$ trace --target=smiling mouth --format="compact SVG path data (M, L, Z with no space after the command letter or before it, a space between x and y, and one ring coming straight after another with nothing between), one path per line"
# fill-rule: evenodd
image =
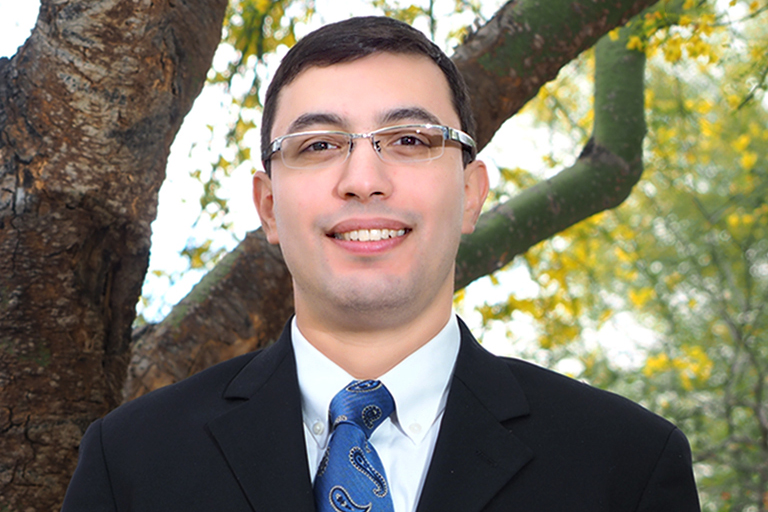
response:
M329 236L339 240L364 242L373 241L377 241L401 237L408 233L411 229L400 229L396 230L384 229L361 229L359 230L354 230L341 233L333 233Z

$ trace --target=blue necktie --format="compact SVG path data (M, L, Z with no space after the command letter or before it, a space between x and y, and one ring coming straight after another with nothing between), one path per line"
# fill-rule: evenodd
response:
M394 512L389 488L381 461L368 439L373 432L394 410L394 401L385 386L377 380L352 381L334 397L330 405L330 415L333 425L333 432L327 449L320 463L314 483L314 493L317 512Z

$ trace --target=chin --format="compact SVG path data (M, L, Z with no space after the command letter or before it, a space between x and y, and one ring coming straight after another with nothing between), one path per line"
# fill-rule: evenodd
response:
M373 282L360 284L354 287L349 286L336 290L331 299L340 309L360 314L390 315L404 309L410 309L414 307L413 301L417 296L417 290L413 287L393 286L393 282Z
M366 313L384 315L390 314L409 307L401 298L395 295L386 295L356 294L358 295L343 297L339 302L343 310L361 314Z

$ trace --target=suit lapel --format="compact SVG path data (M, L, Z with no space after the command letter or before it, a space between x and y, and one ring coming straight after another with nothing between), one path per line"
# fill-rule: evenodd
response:
M507 366L478 345L464 324L460 322L462 333L462 342L437 442L417 510L421 512L451 511L478 512L533 456L533 451L500 423L529 413L527 401L518 383Z
M295 510L309 511L314 510L311 482L307 463L302 421L301 402L289 330L287 325L279 340L254 358L231 382L224 394L225 399L242 401L242 404L209 422L208 429L218 444L254 511Z

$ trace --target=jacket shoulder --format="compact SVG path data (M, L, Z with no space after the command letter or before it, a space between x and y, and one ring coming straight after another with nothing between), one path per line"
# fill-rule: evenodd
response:
M572 420L580 419L595 426L605 424L614 427L624 424L637 425L637 428L630 428L628 432L642 429L647 434L649 428L665 437L676 427L670 422L629 399L612 392L600 389L575 379L523 360L502 357L501 359L511 371L519 383L528 399L533 414L544 414L568 417Z
M123 404L104 417L104 427L108 430L112 427L122 428L123 424L154 424L180 418L188 414L209 416L220 414L226 405L223 395L229 384L249 363L262 354L262 350L239 356L212 366L180 381L157 389Z

